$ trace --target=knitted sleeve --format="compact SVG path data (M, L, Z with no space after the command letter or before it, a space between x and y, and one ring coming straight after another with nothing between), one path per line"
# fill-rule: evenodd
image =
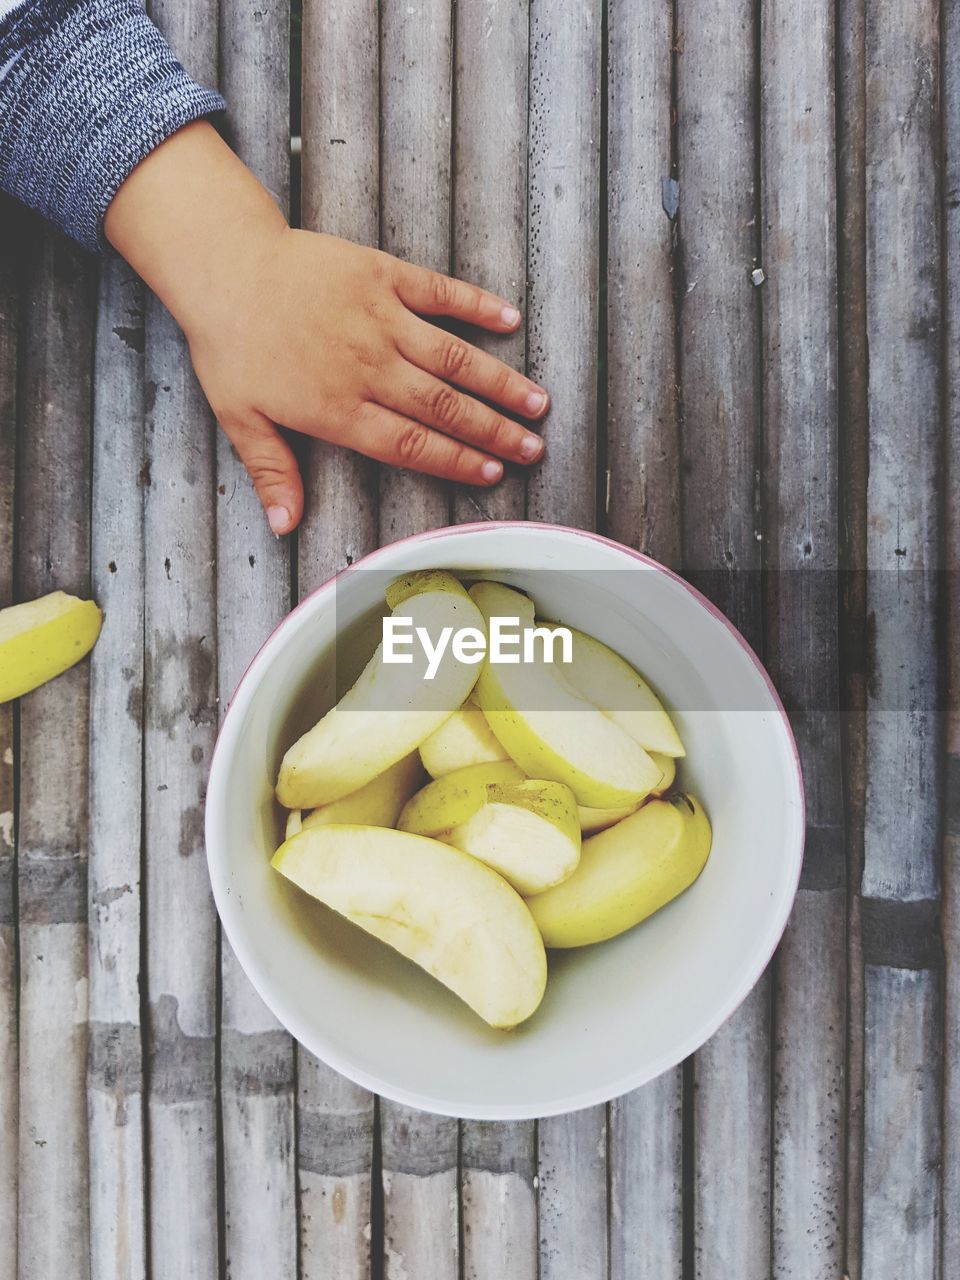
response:
M222 97L192 81L136 0L0 0L0 187L51 220L91 251L102 247L101 224L104 213L122 181L153 148L183 125L224 108Z

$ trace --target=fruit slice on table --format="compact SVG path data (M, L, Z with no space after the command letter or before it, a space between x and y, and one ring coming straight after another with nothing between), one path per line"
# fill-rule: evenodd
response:
M427 659L419 643L411 647L412 664L385 664L382 643L357 681L334 708L288 750L282 762L276 790L279 802L288 808L312 808L330 803L359 789L419 746L463 703L476 682L480 667L459 661L448 643L433 678L426 681ZM442 628L451 627L454 634L463 627L484 628L483 618L459 582L450 573L429 571L400 578L386 590L393 613L412 619L412 626L426 629L432 645L437 646Z
M572 662L564 666L564 672L571 685L582 695L591 701L647 751L671 757L684 757L685 750L673 723L656 694L628 662L603 643L575 629L571 629L573 637Z
M529 777L563 782L571 788L579 804L603 808L637 805L660 781L661 771L637 742L566 681L562 663L542 661L542 648L537 646L538 661L513 664L485 661L476 688L476 699L498 741ZM496 583L482 582L471 587L471 595L486 619L517 617L524 632L534 625L534 604L521 593Z
M491 730L481 709L471 701L468 701L420 746L420 754L424 767L433 778L440 778L457 770L480 764L497 762L509 759L508 755Z
M95 602L57 591L35 600L0 609L0 702L7 702L28 692L59 675L80 661L92 648L98 638L102 622L102 614Z
M546 981L546 961L542 940L524 901L497 873L464 853L429 838L384 828L353 825L315 827L287 840L275 854L271 865L301 888L409 958L457 994L491 1026L508 1029L529 1017L541 1003Z
M400 829L434 837L476 858L502 874L521 894L536 894L562 881L574 871L580 858L581 835L573 793L563 783L525 779L515 764L476 765L447 775L427 785L407 805L398 822Z
M653 799L628 818L583 842L579 867L569 879L539 895L529 898L528 904L548 948L567 948L590 944L614 937L642 921L689 887L700 873L709 855L712 837L709 821L700 804L691 797L680 793L667 801Z
M293 810L287 818L286 835L288 839L302 829L331 824L358 824L389 827L394 827L404 805L423 780L423 772L418 753L414 751L353 793L303 814L301 810Z
M578 806L578 815L582 833L589 835L608 828L634 812L638 806L629 806L607 809ZM676 762L674 758L651 752L650 757L662 771L661 780L650 794L654 797L662 796L672 787L676 776Z

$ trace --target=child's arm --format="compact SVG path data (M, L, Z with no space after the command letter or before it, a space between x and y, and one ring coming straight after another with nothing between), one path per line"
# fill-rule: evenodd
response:
M125 181L105 214L105 235L162 299L186 332L197 374L217 417L250 472L275 532L287 533L300 519L304 499L296 462L275 423L358 450L382 461L481 486L497 482L503 465L491 455L526 463L541 456L543 439L483 403L477 396L532 419L543 415L548 399L540 388L499 361L419 317L448 315L503 334L514 330L521 319L514 308L482 290L333 237L291 230L268 194L208 123L189 125L156 149Z
M136 0L0 0L0 186L43 214L91 250L101 246L101 228L161 297L186 330L198 375L218 417L248 468L276 532L292 530L302 514L302 486L292 454L273 424L279 423L392 462L470 483L495 484L503 468L491 455L529 463L542 453L542 440L481 402L489 401L530 419L543 416L548 398L539 388L497 361L418 318L427 315L457 317L503 333L517 328L516 310L482 291L331 237L291 231L259 183L202 118L223 108L222 98L190 80Z

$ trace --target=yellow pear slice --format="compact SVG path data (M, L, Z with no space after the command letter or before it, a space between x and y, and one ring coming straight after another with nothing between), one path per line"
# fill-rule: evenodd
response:
M638 806L630 806L606 809L578 806L578 815L582 833L586 835L593 834L613 825L634 812ZM651 792L651 796L658 797L664 795L674 784L676 773L676 762L674 758L650 751L650 757L662 770L661 780Z
M527 901L547 947L566 948L587 945L614 937L644 920L689 887L701 872L711 849L712 832L706 815L696 799L680 793L668 801L651 800L631 816L583 842L579 867L568 880Z
M398 822L401 829L435 837L476 858L500 873L520 894L536 894L562 881L576 869L580 854L581 837L575 800L569 788L559 782L525 779L518 767L510 762L468 767L428 784L407 805Z
M81 660L92 648L98 638L102 622L102 614L95 602L57 591L35 600L0 609L0 704L17 698L61 674Z
M394 827L404 805L423 780L423 771L417 751L411 753L358 790L326 805L318 807L304 815L301 810L293 810L287 819L286 834L288 839L300 830L322 825L341 824L355 824Z
M279 802L288 808L313 808L330 803L359 789L415 749L463 703L476 682L480 666L459 660L448 643L433 678L427 681L428 660L421 646L411 646L411 664L386 664L381 644L357 681L334 708L288 750L281 765L276 791ZM484 632L483 618L459 582L450 574L438 570L404 576L387 590L395 615L411 618L411 626L423 628L433 646L437 646L443 629L450 628L452 634L467 626Z
M571 788L579 804L603 808L638 805L660 781L661 771L634 739L567 682L561 662L545 662L541 660L513 664L486 660L482 668L475 695L492 731L509 755L529 777L562 782ZM534 605L524 594L492 582L480 582L471 587L471 595L488 623L491 618L519 618L522 631L534 626Z
M603 643L584 633L571 628L573 639L572 662L564 666L564 673L572 686L593 703L647 751L671 757L683 757L685 750L675 726L654 691L626 660Z
M280 846L271 864L295 884L422 967L460 997L491 1026L507 1029L529 1018L542 1001L547 972L543 942L524 901L496 872L468 855L430 838L380 827L347 825L317 827L300 833Z
M491 730L480 708L469 700L420 746L420 755L425 769L435 779L470 766L507 760L509 756Z

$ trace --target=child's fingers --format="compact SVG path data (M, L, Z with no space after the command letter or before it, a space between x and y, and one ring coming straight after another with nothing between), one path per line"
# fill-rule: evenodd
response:
M514 331L520 323L520 312L512 304L474 285L410 264L398 262L394 283L398 297L409 309L420 314L452 317L491 330L508 333Z
M251 477L258 496L264 508L272 531L278 535L289 533L296 527L302 516L304 499L302 481L294 454L276 427L263 415L252 411L241 420L221 421L221 425Z
M357 415L350 445L378 461L470 485L491 486L503 477L503 465L499 461L386 407L368 402Z
M416 317L411 317L408 325L404 325L397 337L398 348L405 358L428 372L527 418L538 419L545 413L549 402L548 394L535 383L488 353Z
M445 434L504 458L523 463L532 463L543 453L544 443L541 437L468 395L413 365L408 364L389 394L381 400L385 405Z

